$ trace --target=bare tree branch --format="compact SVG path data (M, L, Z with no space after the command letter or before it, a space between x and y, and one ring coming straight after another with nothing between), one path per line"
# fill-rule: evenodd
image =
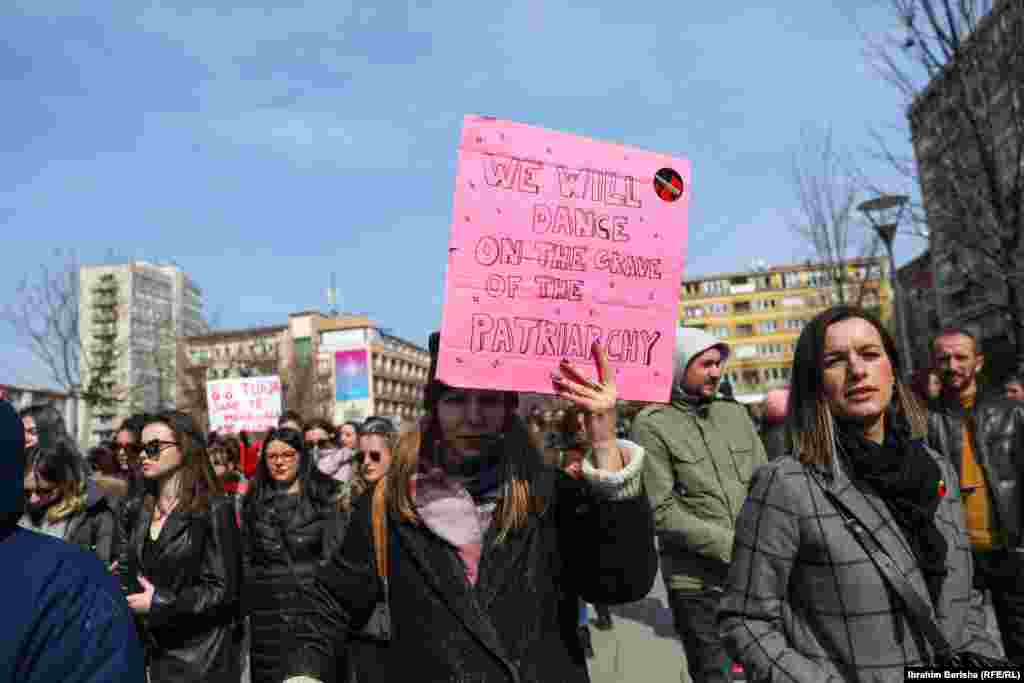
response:
M876 135L876 160L882 160L904 177L913 177L920 185L938 267L951 275L940 280L974 286L1009 324L1015 343L1018 368L1024 368L1024 298L1019 267L1024 226L1024 71L1024 8L1015 0L890 0L890 9L905 33L901 47L889 37L867 39L867 52L874 68L909 100L908 121L912 129L917 165L908 168L905 155L892 154ZM921 219L915 206L915 222Z

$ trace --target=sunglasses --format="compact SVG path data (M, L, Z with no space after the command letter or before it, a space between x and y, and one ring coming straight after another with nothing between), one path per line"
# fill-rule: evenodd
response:
M306 441L305 445L307 449L312 449L317 448L322 449L326 449L334 445L334 442L328 439L320 439L322 440L310 441Z
M168 448L174 446L178 446L179 442L171 442L165 441L153 440L141 446L141 450L143 454L143 460L155 459L159 459L161 453Z
M368 458L375 463L379 463L383 457L381 452L377 451L360 451L356 456L356 460L362 463Z

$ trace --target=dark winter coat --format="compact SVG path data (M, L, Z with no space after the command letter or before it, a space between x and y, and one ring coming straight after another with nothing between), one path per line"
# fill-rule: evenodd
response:
M300 587L311 585L316 570L329 556L334 547L339 527L340 513L336 501L326 501L318 505L295 496L280 495L245 504L243 512L243 561L245 582L243 594L244 611L250 617L251 635L250 668L252 683L279 683L283 679L281 668L285 654L289 651L295 623L305 617L299 603Z
M976 460L982 470L995 511L996 522L999 528L1006 531L1011 547L1024 547L1024 403L999 397L980 400L971 411L975 424L973 449ZM963 423L967 416L963 408L941 401L933 401L929 407L929 445L942 454L952 463L955 472L959 475L962 470L963 442Z
M545 514L532 516L527 527L496 543L497 525L493 523L485 538L477 584L470 585L454 548L423 527L389 517L389 583L392 638L379 662L379 681L414 679L433 682L578 683L590 680L577 632L579 597L591 603L615 604L639 600L649 592L657 570L652 515L643 495L619 501L599 500L584 483L549 470L534 490L549 501ZM334 681L337 654L350 629L363 628L383 591L376 572L372 545L371 493L358 499L344 542L317 576L307 599L315 618L298 623L297 647L288 664L289 676L306 675L322 681Z
M94 552L104 564L109 566L117 557L117 546L115 528L116 524L115 513L110 502L94 485L89 485L85 509L77 513L70 519L65 535L65 540Z
M94 555L66 542L16 527L24 507L23 475L25 468L23 425L10 403L0 400L0 567L4 573L0 586L0 681L24 683L106 683L113 681L128 683L145 682L143 651L134 629L129 609L115 580Z
M143 636L150 668L151 683L237 683L240 676L240 623L241 548L233 501L225 497L216 497L210 509L204 513L171 512L149 553L144 552L153 513L144 508L142 497L125 500L120 516L120 536L126 539L118 560L122 566L134 559L141 572L155 587L151 610L143 619Z
M95 553L105 565L109 566L116 557L116 551L115 514L109 502L91 482L87 491L85 507L65 518L66 524L61 538L65 541L79 546ZM19 523L22 527L32 531L43 532L41 526L36 524L29 515L25 513Z

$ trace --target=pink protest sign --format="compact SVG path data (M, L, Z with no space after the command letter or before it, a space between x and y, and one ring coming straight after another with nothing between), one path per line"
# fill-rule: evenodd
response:
M207 394L210 429L222 433L237 433L243 430L250 432L267 431L276 427L281 413L281 383L277 376L216 380L207 382Z
M563 356L595 375L589 349L595 339L604 345L616 374L619 396L625 400L665 401L669 399L679 295L685 254L691 171L687 160L485 117L466 116L459 150L438 371L439 378L453 386L553 393L550 376Z

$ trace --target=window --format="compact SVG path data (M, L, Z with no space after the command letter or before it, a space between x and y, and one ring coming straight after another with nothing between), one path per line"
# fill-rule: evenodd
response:
M806 321L799 319L790 319L785 321L785 329L793 329L797 330L801 329L806 325Z
M719 326L721 327L716 327L712 330L712 334L720 338L725 338L729 336L729 328L725 326Z
M758 329L761 334L765 334L775 332L777 329L777 321L773 320L768 321L759 322Z
M749 324L745 324L743 325L738 325L736 328L736 336L740 337L753 336L754 332L753 325Z
M751 301L736 301L733 306L734 312L737 314L745 314L751 312Z
M801 286L800 273L798 272L788 272L783 274L784 288L796 288Z
M294 350L296 358L302 363L306 363L310 360L312 353L312 345L311 338L307 337L295 339L294 344Z

